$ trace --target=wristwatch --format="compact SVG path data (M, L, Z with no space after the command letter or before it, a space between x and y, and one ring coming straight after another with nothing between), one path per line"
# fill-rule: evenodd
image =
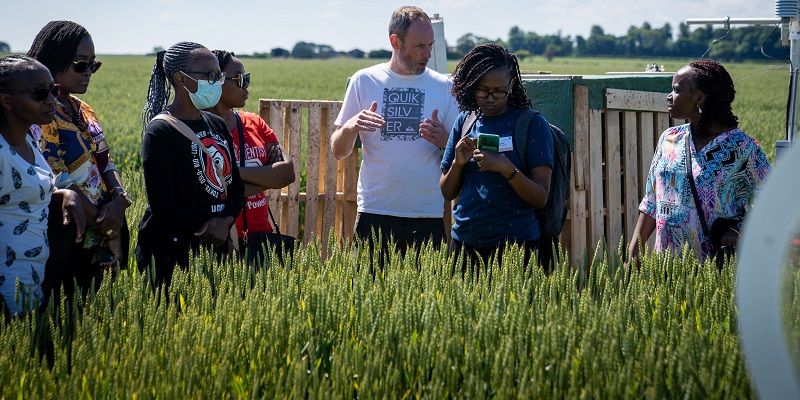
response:
M124 200L126 204L126 208L130 207L132 204L132 202L128 194L121 186L117 186L112 189L112 193L115 195L111 198L120 197Z

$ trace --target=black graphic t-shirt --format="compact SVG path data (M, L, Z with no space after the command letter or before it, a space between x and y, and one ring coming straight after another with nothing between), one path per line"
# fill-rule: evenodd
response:
M152 121L147 127L144 134L142 156L144 177L149 206L146 215L146 220L141 229L156 242L173 241L177 238L191 238L193 233L198 231L207 220L213 217L238 216L244 203L244 190L232 151L232 140L223 119L203 111L204 120L181 120L193 130L208 153L165 122L160 120Z

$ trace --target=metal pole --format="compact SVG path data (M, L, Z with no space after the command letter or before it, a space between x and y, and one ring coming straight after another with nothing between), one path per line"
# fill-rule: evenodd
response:
M798 72L800 68L800 21L793 17L790 22L789 40L790 44L790 70L791 87L789 111L786 139L790 142L793 140L794 135L797 131L798 123L798 103L797 99L798 85Z
M695 18L687 19L687 25L718 25L722 24L741 25L773 25L781 22L781 18L731 18L727 17L725 18Z

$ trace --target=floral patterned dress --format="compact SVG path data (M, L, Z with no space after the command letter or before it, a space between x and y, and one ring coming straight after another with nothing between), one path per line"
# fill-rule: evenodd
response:
M56 187L61 188L68 188L75 184L96 206L100 199L107 190L102 178L102 173L116 169L114 163L109 154L109 149L102 128L92 108L86 103L71 95L70 100L73 106L81 115L86 127L74 122L67 109L62 104L58 103L55 121L51 123L40 127L35 125L32 129L34 137L38 138L41 150L56 177Z
M639 206L641 212L650 216L656 221L654 250L658 252L666 251L679 252L687 242L699 259L703 260L710 254L710 243L704 234L686 174L686 140L689 140L689 149L692 154L691 171L708 227L719 217L730 218L744 215L746 207L752 200L757 188L761 185L771 169L765 155L756 141L737 128L720 134L700 150L695 149L690 137L689 124L668 128L660 137L646 183L644 197Z

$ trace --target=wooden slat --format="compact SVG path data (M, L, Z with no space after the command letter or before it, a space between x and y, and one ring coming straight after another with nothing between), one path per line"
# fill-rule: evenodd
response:
M328 105L327 123L325 131L325 145L323 151L323 155L325 167L325 176L323 180L325 185L325 202L322 228L322 232L326 237L330 235L331 228L335 231L336 211L336 203L335 198L337 190L337 175L336 171L337 165L337 161L330 150L330 138L335 129L335 121L341 108L340 104L333 103Z
M603 239L605 232L605 228L603 211L604 205L603 174L603 164L602 143L603 137L602 114L602 110L591 110L589 117L589 152L588 156L589 164L589 193L588 208L589 212L590 234L588 243L590 250L596 248L597 244Z
M588 142L589 130L589 116L588 93L588 87L583 85L575 85L574 90L574 112L573 116L574 120L574 154L580 155L574 159L573 168L575 172L575 178L573 181L577 190L586 190L587 162L586 157L588 153L589 146Z
M570 248L570 261L573 266L577 266L584 262L587 248L586 221L586 190L573 190L570 197ZM573 153L573 164L577 157L582 156L577 153ZM572 169L573 180L576 175L576 169Z
M316 227L317 222L320 167L321 106L319 103L308 104L307 156L306 161L306 187L307 199L305 207L304 226L304 233L303 242L308 243L316 237L317 231Z
M606 89L606 108L610 109L631 110L657 112L665 112L667 109L666 101L664 93L640 91L616 89Z
M269 116L265 120L271 128L283 147L287 152L289 151L284 133L284 112L282 103L278 101L262 101L268 105L268 113L262 113L262 117L265 115ZM282 208L279 204L281 189L272 189L267 191L268 195L269 207L272 211L277 223L281 220L282 214ZM285 157L291 157L291 154L286 154Z
M343 237L346 240L353 237L354 231L354 223L357 211L357 184L359 173L359 165L360 163L358 150L354 150L352 154L346 159L345 180L344 190L345 198L343 213Z
M639 150L639 170L638 197L642 199L644 192L644 184L645 184L654 152L654 145L655 117L654 113L648 112L643 112L639 114L640 149Z
M286 225L286 234L296 237L299 235L299 202L298 197L300 186L300 168L295 168L295 182L289 185L288 190L288 205ZM290 122L288 131L290 136L288 141L291 154L301 155L301 139L300 135L301 131L301 104L296 102L291 102L287 110L290 116Z
M654 143L657 144L661 134L667 129L671 126L671 120L668 113L656 113L656 126L655 139Z
M330 136L334 130L334 122L338 112L338 107L329 104L322 109L321 122L322 120L321 145L321 176L320 180L323 185L324 190L323 199L323 212L319 213L322 220L318 225L320 228L319 234L322 240L322 257L327 259L327 248L328 240L336 218L336 161L330 150Z
M622 234L622 197L621 156L622 158L620 139L620 111L606 110L606 136L605 157L606 163L605 167L606 209L606 237L610 252L616 251Z
M336 216L334 228L335 235L341 240L344 236L344 203L343 201L336 201ZM344 192L344 179L346 167L346 159L344 160L337 160L337 173L336 188L337 192L342 193Z
M626 238L633 232L638 216L638 205L641 199L639 196L639 175L638 171L639 167L638 152L638 135L637 117L636 112L631 111L623 112L623 136L624 156L623 160L624 164L624 186L625 184L624 197L625 229L624 234Z

